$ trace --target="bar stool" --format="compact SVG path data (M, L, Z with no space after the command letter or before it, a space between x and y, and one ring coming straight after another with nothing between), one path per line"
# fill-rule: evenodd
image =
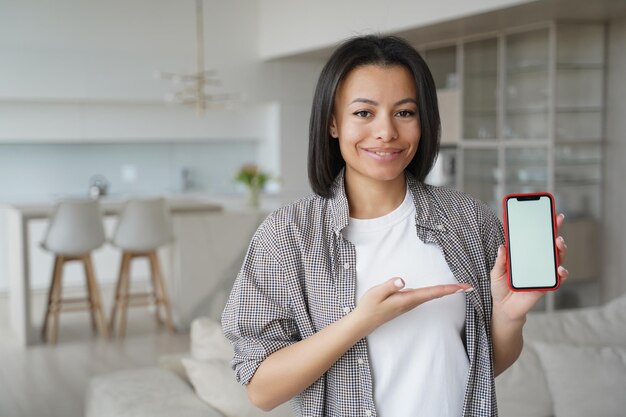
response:
M118 334L123 337L125 333L128 307L154 305L157 322L161 325L160 307L164 310L166 328L171 332L173 331L170 303L162 276L157 255L157 249L173 240L171 217L166 202L162 197L154 199L134 199L128 201L122 211L111 243L122 250L122 257L110 321L111 330L114 331L118 309L120 313ZM141 257L149 259L151 275L150 280L152 285L151 292L130 294L130 273L132 260Z
M69 200L57 202L55 209L40 247L55 254L54 266L51 283L48 293L47 304L42 331L42 337L44 341L48 341L48 324L52 317L50 342L57 343L59 315L64 304L71 305L67 308L62 311L75 311L88 309L90 312L93 331L97 329L102 336L108 337L108 331L102 309L100 293L94 272L90 253L101 246L105 241L105 234L98 202L93 200ZM83 263L87 290L87 297L62 299L62 280L64 264L73 261L79 261ZM87 306L80 304L86 302Z

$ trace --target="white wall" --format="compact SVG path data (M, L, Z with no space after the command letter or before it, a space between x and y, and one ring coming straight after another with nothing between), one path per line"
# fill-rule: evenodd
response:
M626 205L626 191L624 187L624 180L626 176L626 56L624 48L626 41L626 18L610 21L609 32L608 73L606 127L604 213L603 242L602 249L603 255L604 298L608 300L616 297L626 291L626 222L624 218L624 209Z
M181 88L170 81L154 79L155 70L189 74L196 70L195 1L151 0L115 0L102 2L93 0L25 0L0 2L0 140L6 142L35 140L133 140L249 138L265 139L264 120L256 115L265 112L257 105L264 102L267 83L258 81L265 75L256 56L257 12L256 3L244 0L218 1L204 1L205 67L216 69L223 85L215 88L212 92L242 93L248 99L232 111L208 110L203 118L198 118L193 108L165 105L164 96Z
M153 75L156 70L186 73L196 71L195 0L113 0L104 2L92 0L0 0L0 143L24 144L33 143L142 142L188 140L257 140L260 144L258 162L274 174L283 177L285 189L309 191L305 176L300 175L303 166L283 157L282 141L288 141L288 150L299 158L306 154L308 111L298 113L299 123L290 116L282 117L284 111L293 112L291 102L309 102L320 65L313 62L261 62L258 57L258 2L249 0L204 0L206 68L215 68L223 84L213 91L242 93L246 101L229 110L207 110L202 118L196 117L195 109L164 104L164 96L178 88L169 81L155 80ZM289 164L286 172L280 167L283 161Z
M151 0L113 0L104 2L93 0L24 0L20 1L4 1L0 7L0 45L3 64L0 68L0 97L7 98L105 100L163 100L163 94L172 89L171 84L153 79L153 71L158 70L190 73L195 70L195 1ZM205 37L206 67L217 69L224 83L223 90L238 90L254 96L257 89L256 52L257 14L256 3L244 0L218 1L205 1Z
M292 201L310 193L307 171L308 137L308 131L312 100L317 79L323 65L323 61L316 61L294 62L284 61L275 70L275 77L280 80L279 128L281 133L280 150L280 164L282 172L282 195L285 202Z
M427 25L535 1L535 0L410 0L383 1L377 0L320 0L309 2L286 0L259 0L260 7L259 12L260 25L259 42L259 52L261 57L265 59L280 57L331 46L347 37L366 32L394 32Z

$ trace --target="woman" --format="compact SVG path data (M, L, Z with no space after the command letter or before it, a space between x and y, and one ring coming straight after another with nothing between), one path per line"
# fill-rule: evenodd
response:
M522 349L522 328L527 314L542 293L512 293L508 288L501 221L486 207L463 193L422 183L437 156L440 126L434 81L420 55L401 38L365 36L348 40L335 51L321 73L315 94L310 124L309 176L314 195L273 212L257 230L223 315L224 332L234 345L233 367L239 382L246 385L250 400L265 411L291 399L295 414L306 416L497 416L493 377L515 362ZM566 245L558 238L559 259L565 259ZM568 272L560 266L562 280Z

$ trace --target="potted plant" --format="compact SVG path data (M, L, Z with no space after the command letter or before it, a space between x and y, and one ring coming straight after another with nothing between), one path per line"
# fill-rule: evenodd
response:
M261 170L256 164L249 163L242 166L236 174L235 179L239 182L243 183L248 189L248 205L254 208L258 208L260 203L259 198L260 193L266 183L270 178L269 174Z

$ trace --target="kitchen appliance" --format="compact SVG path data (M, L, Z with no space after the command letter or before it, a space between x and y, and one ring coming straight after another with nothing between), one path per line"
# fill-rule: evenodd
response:
M97 199L108 194L109 183L107 179L102 175L98 174L91 177L89 181L89 196L93 199Z

